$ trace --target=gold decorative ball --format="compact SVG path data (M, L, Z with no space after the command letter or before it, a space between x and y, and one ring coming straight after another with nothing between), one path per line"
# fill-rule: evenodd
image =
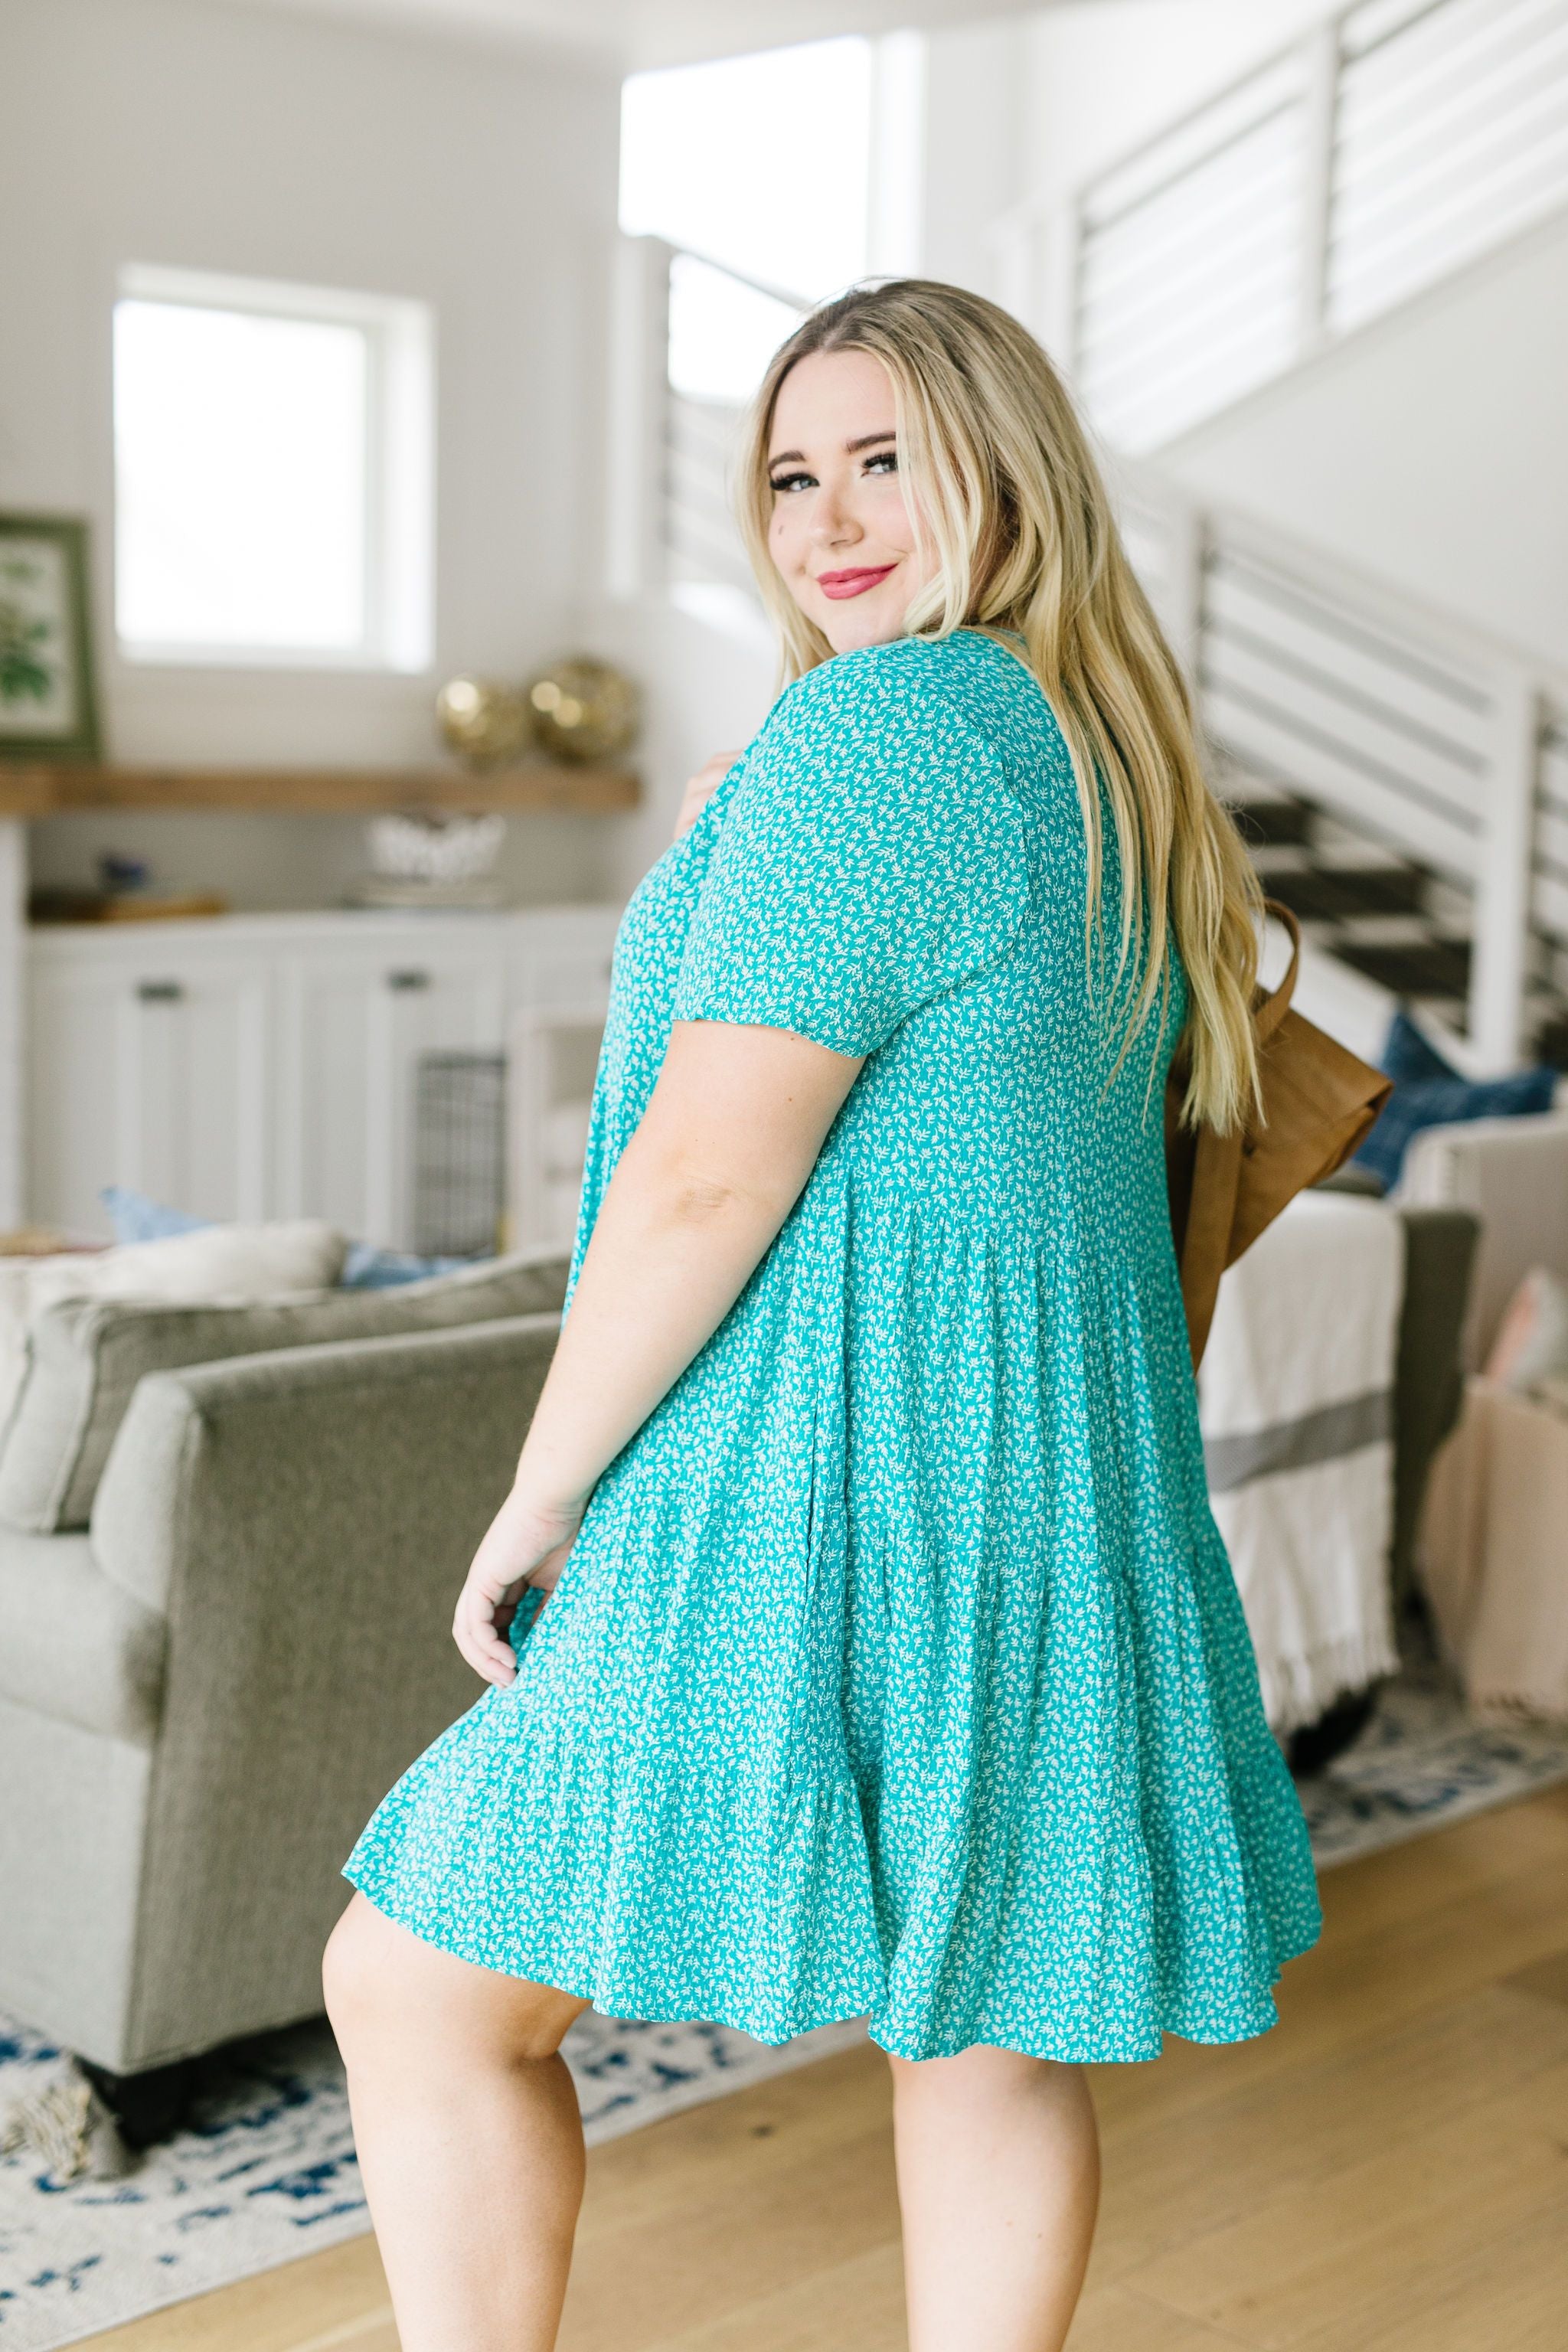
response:
M609 663L585 656L555 663L531 680L526 691L534 739L542 750L557 759L584 761L605 758L626 750L635 738L640 712L640 697L635 682Z
M450 679L437 695L437 713L441 733L448 748L477 769L493 766L517 758L528 748L532 733L532 715L525 692L489 679L464 675Z

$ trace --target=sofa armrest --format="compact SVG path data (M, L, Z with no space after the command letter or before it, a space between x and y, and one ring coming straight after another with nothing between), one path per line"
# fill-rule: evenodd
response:
M364 1821L398 1773L483 1690L450 1641L451 1609L473 1550L505 1492L560 1330L557 1313L409 1336L292 1349L150 1376L141 1381L105 1470L91 1523L94 1551L106 1576L168 1619L167 1666L142 1874L128 2063L143 2066L318 2011L320 1948L347 1894L339 1869Z
M1415 1539L1430 1469L1438 1448L1458 1419L1463 1392L1462 1338L1469 1302L1479 1230L1477 1215L1463 1208L1400 1208L1405 1235L1405 1277L1397 1342L1394 1443L1394 1525L1391 1547L1391 1586L1395 1603L1403 1601L1415 1582L1414 1560Z

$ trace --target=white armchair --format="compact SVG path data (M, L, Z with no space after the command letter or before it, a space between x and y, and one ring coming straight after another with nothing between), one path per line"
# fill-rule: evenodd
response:
M1478 1121L1425 1129L1408 1147L1395 1198L1400 1206L1467 1208L1480 1219L1480 1235L1465 1340L1466 1367L1474 1372L1484 1360L1510 1298L1531 1268L1541 1264L1568 1277L1568 1114L1555 1111L1539 1116Z

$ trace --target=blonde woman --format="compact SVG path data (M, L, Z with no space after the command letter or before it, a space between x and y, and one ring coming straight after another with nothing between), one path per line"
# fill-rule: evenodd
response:
M491 1689L396 1784L348 1861L356 1894L329 1950L328 1991L405 2352L543 2352L554 2342L583 2174L581 2128L559 2042L584 2006L636 2019L723 2021L771 2042L859 2013L890 2060L912 2352L1052 2352L1064 2342L1089 2256L1100 2172L1085 2063L1155 2058L1164 2033L1229 2042L1274 2023L1273 1981L1321 1924L1303 1816L1263 1713L1243 1614L1209 1507L1163 1171L1162 1087L1179 1040L1188 1048L1187 1117L1225 1125L1251 1101L1256 894L1237 835L1201 777L1184 684L1122 552L1094 460L1047 357L1011 317L957 288L912 279L855 291L813 314L777 355L756 400L742 480L743 528L784 645L786 682L767 719L634 893L621 927L564 1325L509 1497L479 1550L457 1610L456 1640Z

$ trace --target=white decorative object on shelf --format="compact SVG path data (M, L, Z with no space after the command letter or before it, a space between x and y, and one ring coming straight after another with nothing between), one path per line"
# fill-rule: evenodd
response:
M353 887L352 898L358 905L405 908L494 908L501 903L501 890L490 875L505 837L505 820L501 815L415 812L377 815L366 826L372 874Z
M397 814L380 815L370 821L367 832L373 870L377 876L403 880L444 883L468 882L489 874L494 866L505 835L505 819L495 814L474 815L443 813Z

